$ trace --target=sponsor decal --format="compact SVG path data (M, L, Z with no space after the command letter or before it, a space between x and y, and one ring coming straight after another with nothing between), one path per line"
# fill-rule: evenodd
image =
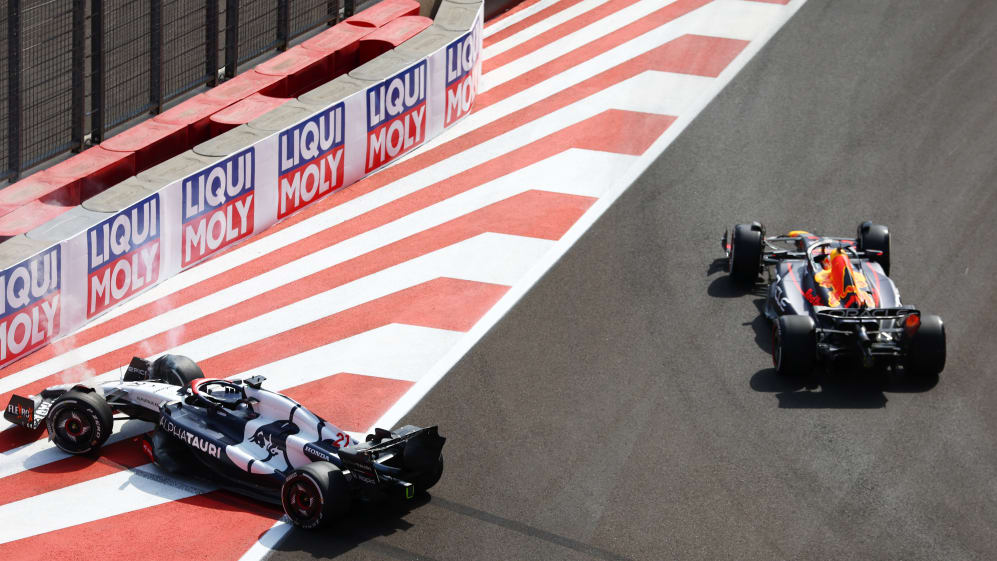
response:
M60 300L60 269L61 255L59 246L55 246L27 260L0 272L0 365L10 363L42 346L52 339L59 332Z
M808 288L808 290L804 294L804 296L811 305L818 306L823 304L821 298L814 293L812 288Z
M331 455L325 451L321 449L310 443L306 443L303 448L304 453L312 459L328 461L332 461Z
M216 444L205 438L190 432L184 429L165 416L161 416L159 424L161 428L192 448L219 459L221 458L222 446Z
M151 366L150 362L139 357L133 357L124 373L123 380L131 382L139 382L148 379Z
M35 422L35 414L34 401L28 398L14 395L6 408L5 417L9 420L18 424L31 426Z
M91 318L148 286L156 283L159 278L160 248L160 200L158 194L154 194L111 218L87 230L88 281L87 298L87 319Z
M274 421L258 428L249 440L264 450L269 455L261 461L268 461L276 455L277 453L286 449L286 440L288 435L297 433L299 429L296 425L288 421Z
M48 412L51 407L53 400L43 400L38 406L35 412L37 419L41 419L47 416Z
M343 102L332 107L281 133L279 139L278 220L343 186L344 173L344 128L345 111Z
M255 149L251 147L239 153L219 162L184 180L182 186L182 222L181 265L185 267L215 253L252 234L254 223L255 168Z
M426 111L427 65L424 60L388 79L381 83L367 89L367 154L365 164L365 172L370 172L384 165L422 143L425 139L427 119Z
M477 26L473 30L446 47L446 74L445 113L444 126L448 127L459 119L468 114L476 96L480 75L480 66L475 65L480 55L479 50L480 41Z
M161 404L168 400L164 399L157 401L139 395L135 395L134 398L137 402L145 404L151 406L152 409L158 410Z

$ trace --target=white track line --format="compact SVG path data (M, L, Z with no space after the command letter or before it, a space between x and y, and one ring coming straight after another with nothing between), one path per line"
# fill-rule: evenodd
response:
M572 19L579 16L592 9L605 4L611 0L585 0L562 11L485 48L483 54L486 60L517 46Z
M659 0L641 0L581 29L556 40L528 54L510 62L483 75L481 79L481 93L520 76L532 69L565 55L597 39L611 34L619 29L637 21L656 11L674 2L674 0L663 2ZM677 19L681 20L689 15L687 14Z
M176 479L165 474L153 465L144 465L131 470L116 473L0 506L0 520L4 520L4 524L0 525L0 543L4 543L178 500L197 494L209 492L215 489L199 482Z
M484 37L488 37L537 13L557 3L559 0L541 0L528 7L524 8L513 14L508 15L499 21L489 22L485 22L484 33Z

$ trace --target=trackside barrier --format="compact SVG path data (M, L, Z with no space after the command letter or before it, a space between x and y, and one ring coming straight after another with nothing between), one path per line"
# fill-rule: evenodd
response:
M450 127L469 112L476 94L481 68L483 0L443 0L433 25L397 48L304 95L131 178L36 229L0 243L0 259L17 263L0 271L0 366L6 366L64 334L73 332L121 302L267 228L283 218L393 162Z

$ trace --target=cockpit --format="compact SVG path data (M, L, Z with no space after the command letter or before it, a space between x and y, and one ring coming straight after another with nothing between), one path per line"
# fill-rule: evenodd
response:
M872 298L867 292L868 286L862 273L855 269L851 260L859 257L853 246L843 243L829 240L810 245L807 249L807 256L813 270L815 283L826 289L828 305L832 307L861 308L872 306Z

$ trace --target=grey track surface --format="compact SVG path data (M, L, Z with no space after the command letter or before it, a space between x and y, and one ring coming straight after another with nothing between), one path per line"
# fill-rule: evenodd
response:
M997 385L993 357L997 295L997 1L889 2L811 0L585 236L407 417L406 423L439 423L448 438L446 474L429 498L407 511L363 511L326 534L293 533L280 547L275 559L545 559L997 559ZM928 388L854 374L820 375L796 382L778 379L771 368L768 328L758 315L759 296L734 292L716 261L723 226L756 218L774 232L799 227L849 236L862 219L891 225L894 274L905 300L946 319L949 363L936 386Z

